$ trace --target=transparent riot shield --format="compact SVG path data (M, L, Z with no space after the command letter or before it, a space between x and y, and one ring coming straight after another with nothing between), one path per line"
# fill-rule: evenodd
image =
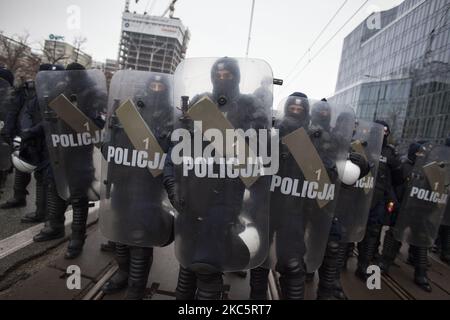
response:
M447 203L446 209L444 213L443 219L441 224L445 226L450 226L450 203L448 200ZM446 168L446 173L445 178L446 176L447 195L450 195L450 165L447 165ZM448 158L447 157L446 163L450 162L450 159ZM446 146L445 145L446 148L450 149L450 147Z
M179 196L178 205L179 214L175 221L175 246L177 258L181 264L194 270L238 271L251 269L261 264L268 254L268 227L270 184L270 170L275 171L270 154L272 147L276 149L271 143L271 103L258 97L254 93L268 78L273 79L272 70L265 61L254 59L217 58L202 58L200 59L187 59L179 65L175 73L174 100L183 112L181 116L176 116L177 127L172 137L175 144L171 154L175 170L176 187ZM272 83L264 88L272 93Z
M355 121L354 113L350 108L339 107L325 101L319 101L300 96L293 95L283 100L278 109L278 118L275 126L279 133L281 143L279 171L272 177L271 192L271 232L272 248L271 263L281 267L294 260L303 261L309 273L317 270L322 261L328 240L340 186L339 174L345 166Z
M404 241L411 245L423 247L431 247L438 234L438 230L443 218L448 198L448 170L450 155L450 148L444 146L440 146L429 143L422 146L420 152L417 153L417 158L411 173L407 180L407 185L394 231L394 235L398 241Z
M41 110L43 116L47 142L53 173L59 195L66 200L72 197L88 197L92 200L99 200L101 155L99 149L94 147L100 147L102 139L103 119L107 104L106 81L103 73L98 70L81 71L47 71L39 72L36 79L36 89Z
M147 247L168 245L173 237L173 216L168 209L166 193L163 186L163 172L173 120L172 86L173 76L159 73L126 70L117 72L111 80L108 108L108 116L103 147L102 184L100 212L100 226L102 234L111 241L134 246Z
M377 176L378 167L383 141L383 127L376 123L359 120L356 123L354 133L352 139L350 151L357 153L363 156L369 164L370 170L368 174L360 179L353 185L350 186L343 184L341 186L335 211L335 216L338 218L342 233L341 241L344 243L360 242L364 237L375 185L375 180Z

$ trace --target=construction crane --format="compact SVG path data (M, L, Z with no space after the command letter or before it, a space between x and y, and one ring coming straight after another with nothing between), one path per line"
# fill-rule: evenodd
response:
M162 17L164 17L170 10L169 16L170 18L174 18L173 17L175 10L175 3L179 0L172 0L169 6L168 7L161 16Z
M125 10L123 11L128 12L129 12L130 2L130 0L126 0L125 3ZM139 1L140 0L135 0L136 5Z

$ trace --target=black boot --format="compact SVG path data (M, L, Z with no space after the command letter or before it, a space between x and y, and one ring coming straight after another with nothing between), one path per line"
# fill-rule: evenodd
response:
M15 170L14 190L14 194L13 198L9 200L4 204L0 205L0 209L9 209L22 207L26 207L26 197L28 193L26 189L31 179L31 174L20 172L19 170Z
M270 270L262 267L258 267L250 271L250 289L251 287L250 296L250 300L268 300L267 294L268 288L268 278Z
M343 289L341 282L341 276L342 270L343 270L346 263L346 259L349 245L349 243L340 243L339 246L337 260L336 279L334 285L334 297L339 300L347 300L347 297Z
M415 266L416 264L414 248L414 246L410 246L408 250L408 257L406 263L412 266ZM427 266L428 268L431 267L432 264L431 263L428 259L428 256L427 258Z
M401 246L401 242L397 241L394 237L392 229L386 230L383 246L382 256L381 257L378 265L383 273L389 273L389 270L400 250Z
M176 291L176 300L194 300L197 288L197 278L195 272L192 271L180 265L178 280Z
M59 197L56 189L56 185L52 182L53 183L48 184L47 193L47 200L48 218L43 229L32 239L36 242L42 242L60 238L63 238L65 235L65 229L64 225L65 217L65 213L67 206L67 204L65 200Z
M115 253L115 259L118 265L118 270L110 280L102 287L102 291L106 294L112 294L120 291L126 288L128 284L129 265L130 255L130 250L128 246L121 244L117 243L115 247L116 248Z
M88 215L89 207L89 203L87 198L76 198L72 200L73 216L73 220L71 228L72 232L67 251L65 255L65 259L74 259L80 255L82 251L84 244L86 236L86 224Z
M427 292L433 292L427 276L428 252L428 248L422 247L411 246L413 253L415 265L414 282L422 289Z
M448 264L450 264L450 226L442 226L441 229L441 239L440 237L441 243L441 250L440 259L444 262Z
M277 265L277 270L280 274L280 280L279 278L282 294L282 298L285 300L304 300L305 288L305 282L306 268L303 262L299 259L293 258L286 263L286 265Z
M368 277L367 273L367 269L373 261L375 252L377 252L378 248L379 238L381 230L381 225L368 225L365 236L362 242L358 243L358 265L355 274L362 281L366 282Z
M197 279L197 300L222 300L223 296L223 277L222 273L215 272L217 273L196 273Z
M107 243L102 243L100 247L100 250L104 252L115 252L116 248L116 243L112 241L108 241Z
M319 270L319 282L317 294L317 300L330 300L334 297L334 293L335 283L337 276L337 261L339 248L339 244L334 241L328 242L323 262Z
M37 223L45 221L47 199L46 195L47 195L46 185L43 180L42 173L36 171L35 175L36 181L36 211L31 213L26 214L21 220L22 223Z
M145 297L145 293L149 274L152 264L153 260L153 248L131 247L130 252L130 267L129 272L128 287L125 299L128 300L141 300Z

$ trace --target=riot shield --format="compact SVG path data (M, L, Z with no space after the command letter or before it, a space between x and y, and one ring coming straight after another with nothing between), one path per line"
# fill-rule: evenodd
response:
M446 209L444 215L441 225L448 226L450 226L450 203L447 203ZM450 194L448 191L447 194Z
M450 202L448 201L447 200L447 205L444 214L443 219L441 224L445 226L450 226ZM446 176L445 174L446 180L447 194L450 195L450 165L446 166ZM449 162L450 160L448 157L446 161ZM446 146L444 147L449 148L450 148L450 147Z
M363 156L369 164L370 170L368 174L360 179L353 185L349 186L342 183L338 197L338 201L335 211L335 216L338 218L342 233L341 243L360 242L364 236L372 200L382 146L383 140L383 127L376 123L358 120L355 126L355 130L352 139L350 151L357 153Z
M168 198L164 190L162 170L164 166L173 119L172 86L173 76L165 74L128 70L116 72L111 82L108 109L108 115L104 143L102 148L104 157L102 167L102 185L100 209L100 228L104 236L112 241L133 246L150 247L167 245L171 240L173 233L173 215L162 204Z
M438 234L438 230L444 215L448 197L448 170L450 155L450 148L429 143L421 146L421 150L416 154L417 158L411 173L407 180L407 184L394 231L395 238L399 241L404 241L411 245L422 247L431 247Z
M277 113L279 117L276 122L276 127L279 131L280 141L280 169L273 177L271 187L271 237L274 249L271 263L281 266L293 260L303 260L309 272L313 272L321 265L328 240L340 186L339 174L346 162L355 120L354 112L349 108L339 107L324 101L319 101L298 96L291 96L281 102Z
M10 85L6 80L0 79L0 132L3 128L5 126L6 116L11 107L11 99L12 89ZM10 158L11 154L11 149L9 145L0 137L0 171L9 170L11 166L11 162Z
M271 146L271 115L270 104L255 96L254 92L259 88L263 80L273 79L272 70L265 61L254 59L214 58L187 59L178 66L174 79L174 101L181 104L182 116L176 115L176 126L172 139L175 145L170 156L174 164L176 187L179 195L178 208L179 214L175 221L175 245L176 257L183 266L199 271L235 271L251 269L261 264L268 254L268 218L270 187L270 170L277 171L272 166L270 155L271 150L277 146ZM266 89L272 92L272 85L268 85Z
M92 200L99 200L101 155L99 150L93 146L100 147L102 139L103 119L107 104L106 83L104 74L98 70L80 71L47 71L39 72L36 78L36 90L44 122L47 143L53 172L58 192L60 197L67 200L71 197L88 197Z

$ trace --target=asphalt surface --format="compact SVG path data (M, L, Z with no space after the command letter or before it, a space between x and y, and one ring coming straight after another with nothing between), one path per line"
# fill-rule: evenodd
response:
M97 221L97 207L90 209L88 236L82 256L70 261L64 259L68 239L70 235L70 226L66 226L66 234L64 238L44 243L25 242L24 247L14 248L16 236L22 241L31 235L26 234L35 225L20 223L20 217L34 209L34 180L32 180L28 188L29 193L27 207L9 210L0 210L0 300L7 299L57 300L84 299L123 300L125 292L104 296L100 289L103 283L108 280L117 268L112 253L100 251L100 245L106 241L99 232ZM413 282L414 268L406 263L408 246L404 245L389 275L382 277L381 290L369 290L366 285L354 276L357 260L356 256L349 259L348 266L342 275L342 283L349 300L450 300L450 267L439 260L435 254L430 254L431 266L428 273L433 290L433 293L427 293L416 286ZM178 274L178 263L175 258L173 245L163 248L156 248L154 252L154 262L148 279L146 300L174 300ZM225 274L225 298L232 300L246 300L249 296L249 272L245 278L232 274ZM79 266L81 273L81 288L73 290L67 288L67 268L72 265ZM306 284L305 299L310 300L316 299L318 279L317 273L313 280ZM12 194L13 175L9 175L7 183L7 187L1 197L0 202L5 202ZM275 273L275 283L279 291L278 276ZM68 210L66 217L71 216ZM39 225L33 228L39 230Z

